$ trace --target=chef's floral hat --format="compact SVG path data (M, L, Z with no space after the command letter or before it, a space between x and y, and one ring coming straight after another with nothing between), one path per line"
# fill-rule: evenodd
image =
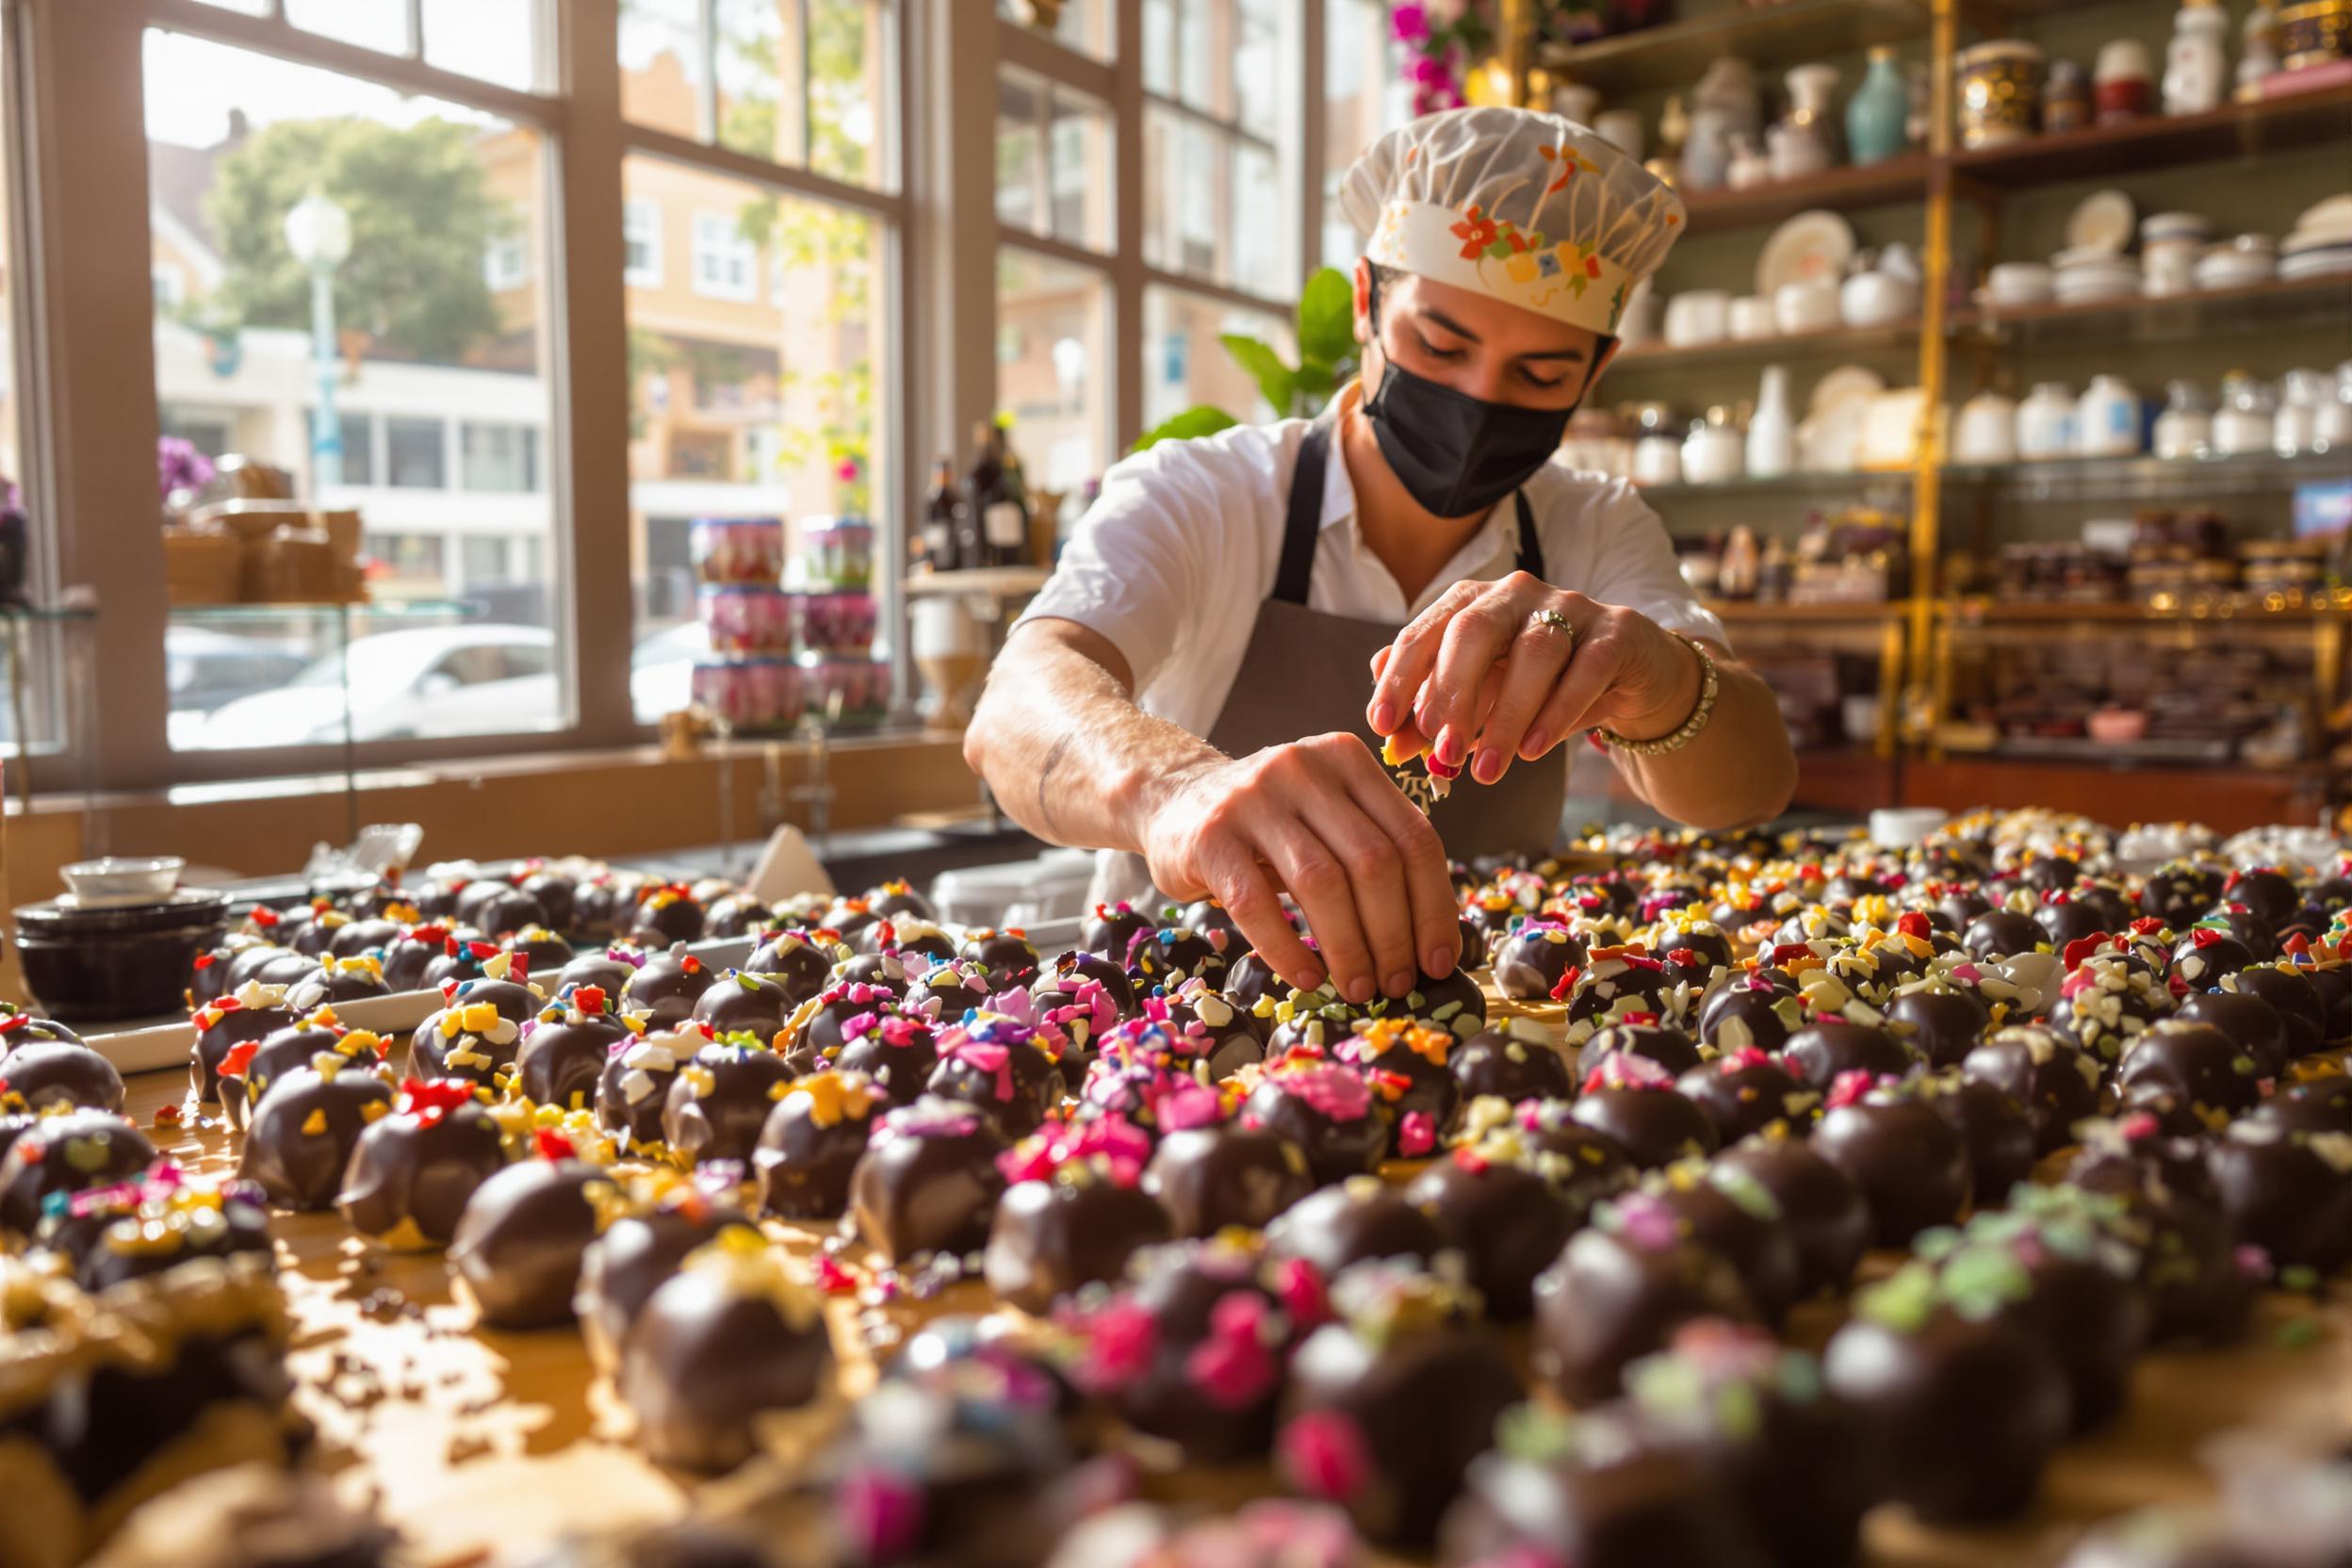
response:
M1502 106L1480 106L1426 115L1382 136L1351 166L1341 188L1344 211L1366 239L1370 261L1476 292L1598 334L1613 335L1630 288L1656 270L1685 226L1684 207L1673 191L1633 159L1582 125L1555 115Z

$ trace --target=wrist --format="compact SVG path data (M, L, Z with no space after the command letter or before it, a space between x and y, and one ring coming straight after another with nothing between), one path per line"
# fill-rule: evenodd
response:
M1618 734L1632 742L1650 742L1673 734L1685 723L1700 700L1704 680L1704 667L1696 650L1681 638L1660 629L1657 634L1666 645L1664 656L1672 674L1665 683L1666 693L1652 709L1628 716L1613 727Z
M1204 766L1223 760L1222 755L1190 733L1170 727L1179 743L1172 746L1140 746L1127 753L1103 782L1103 793L1122 841L1119 847L1145 854L1152 825L1164 807L1196 778Z

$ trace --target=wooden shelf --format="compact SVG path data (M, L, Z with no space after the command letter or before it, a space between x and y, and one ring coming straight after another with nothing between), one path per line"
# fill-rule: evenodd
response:
M1841 496L1872 491L1910 490L1915 477L1909 469L1818 473L1799 472L1766 479L1745 478L1709 483L1681 482L1638 486L1639 494L1654 499L1690 499L1772 497Z
M1955 341L1972 340L1985 346L2093 343L2111 348L2119 341L2177 341L2233 331L2278 329L2328 322L2352 333L2352 276L2340 275L2292 281L2275 280L2242 286L2152 298L2139 297L2086 303L1999 308L1973 306L1955 311L1949 325Z
M1754 366L1787 360L1844 359L1863 352L1916 348L1919 328L1917 320L1881 327L1862 328L1843 327L1817 332L1747 340L1727 339L1696 345L1672 346L1661 341L1624 350L1608 366L1612 378L1670 370Z
M1990 465L1948 465L1940 472L1948 483L1998 489L2028 499L2134 498L2212 498L2218 496L2277 493L2301 484L2352 479L2352 453L2332 452L2290 458L2261 454L2198 459L2161 459L2144 455L2119 458L2073 458Z
M1845 211L1926 200L1936 160L1926 154L1912 154L1869 165L1838 167L1810 176L1740 188L1725 187L1683 192L1690 233L1702 235L1779 222L1800 212L1820 208Z
M2327 604L2271 609L2256 598L2215 598L2169 603L2155 600L2080 603L2001 600L1970 596L1938 600L1936 613L1958 629L1983 626L2148 626L2227 629L2232 634L2249 630L2304 631L2324 626L2341 626L2352 620L2352 604Z
M1001 598L1024 596L1039 591L1052 574L1047 567L1017 565L940 572L927 572L908 575L904 581L904 591L909 597L974 596Z
M1956 179L1977 184L1994 200L2034 187L2319 145L2330 139L2352 138L2352 88L2339 87L2229 105L2204 114L2186 116L2154 115L2115 125L2090 125L2075 131L1951 154L1949 165Z
M1908 615L1912 608L1912 600L1900 599L1867 603L1803 603L1716 600L1706 601L1706 607L1727 624L1775 625L1875 625Z
M1543 45L1537 61L1552 74L1599 90L1610 99L1650 89L1689 87L1718 56L1737 55L1761 69L1857 52L1874 44L1903 41L1924 35L1931 22L1931 7L1920 0L1781 0L1775 4L1742 5L1576 46Z

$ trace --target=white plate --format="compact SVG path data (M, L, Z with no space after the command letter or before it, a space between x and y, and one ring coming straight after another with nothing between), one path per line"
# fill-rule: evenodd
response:
M2263 282L2275 275L2275 266L2266 259L2231 258L2198 263L2193 273L2195 281L2202 287L2230 287Z
M2322 252L2316 252L2291 258L2280 263L2277 270L2278 277L2290 281L2320 276L2330 276L2352 271L2352 245Z
M2352 192L2328 197L2308 208L2299 217L2295 226L2299 229L2352 222Z
M2352 220L2301 227L2290 234L2280 244L2278 251L2282 254L2293 254L2314 249L2352 242Z
M1756 294L1773 299L1784 285L1818 279L1840 281L1858 243L1851 224L1838 213L1816 209L1797 214L1775 229L1759 251L1755 272Z
M1856 365L1836 367L1823 374L1814 386L1808 400L1808 411L1819 414L1849 402L1866 400L1884 393L1886 384L1883 376L1868 368Z
M2137 213L2129 195L2120 189L2109 188L2093 192L2077 205L2067 219L2064 234L2068 248L2119 253L2131 243L2137 226Z

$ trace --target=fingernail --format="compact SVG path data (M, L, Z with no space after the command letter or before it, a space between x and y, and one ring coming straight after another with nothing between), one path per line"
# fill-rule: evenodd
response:
M1304 974L1305 984L1297 987L1296 988L1308 991L1319 990L1324 985L1328 977L1327 972L1317 968L1309 968Z
M1449 767L1459 767L1464 759L1465 744L1449 725L1439 731L1433 749L1439 760Z
M1488 747L1480 750L1473 768L1474 776L1482 783L1493 784L1500 777L1504 770L1504 759L1497 748Z
M1351 1003L1362 1006L1372 999L1373 989L1370 980L1364 977L1351 977L1342 983L1340 989L1343 996Z
M1404 997L1412 990L1413 976L1408 972L1400 970L1389 975L1384 982L1382 988L1384 994L1393 997Z
M1454 966L1454 955L1442 945L1430 948L1425 957L1423 963L1425 972L1432 979L1441 979L1450 972Z
M1541 757L1549 747L1551 739L1546 731L1537 728L1529 731L1523 741L1519 755L1525 760L1531 760Z
M1391 733L1396 728L1396 714L1395 706L1392 702L1384 700L1375 705L1371 716L1371 727L1377 732L1383 735Z

